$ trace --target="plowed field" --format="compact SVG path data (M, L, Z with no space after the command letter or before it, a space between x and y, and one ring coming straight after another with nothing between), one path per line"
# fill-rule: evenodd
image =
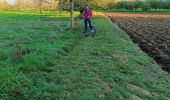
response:
M106 17L107 15L111 20L128 33L131 38L132 38L134 42L138 43L142 50L143 50L146 52L156 60L165 70L170 71L170 15L166 14L141 14L123 13L105 13Z

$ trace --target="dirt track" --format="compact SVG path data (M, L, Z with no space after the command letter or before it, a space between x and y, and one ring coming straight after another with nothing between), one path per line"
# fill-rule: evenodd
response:
M170 15L166 14L139 14L121 13L105 13L105 15L109 17L111 20L128 33L130 37L134 40L134 42L138 43L142 49L155 59L165 70L170 71Z

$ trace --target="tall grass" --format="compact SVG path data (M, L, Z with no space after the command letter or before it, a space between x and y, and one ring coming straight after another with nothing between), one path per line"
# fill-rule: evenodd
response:
M110 100L115 99L131 99L134 97L145 99L168 99L170 90L169 80L169 75L165 72L154 62L152 58L148 57L137 45L132 42L125 32L106 18L101 15L96 15L92 21L97 30L97 34L94 38L90 37L85 38L83 35L82 21L76 18L76 30L72 31L69 30L69 14L67 13L62 15L52 14L44 16L40 16L38 13L32 14L27 13L25 14L14 14L19 12L7 13L0 13L0 87L0 99L14 99L18 100L35 99L45 100L52 99L88 99L94 100L101 99L106 99Z

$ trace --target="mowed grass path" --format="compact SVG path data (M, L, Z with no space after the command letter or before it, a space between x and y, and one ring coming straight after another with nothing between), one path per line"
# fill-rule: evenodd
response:
M41 16L37 13L23 14L0 13L0 17L0 89L0 99L39 99L43 100L54 99L68 99L85 100L106 99L110 100L117 99L133 99L135 100L140 98L145 99L170 99L170 78L168 73L161 70L161 69L148 55L141 51L137 44L134 44L124 31L123 31L105 17L100 15L94 17L93 22L97 29L97 34L94 38L88 37L83 37L82 22L76 17L76 31L69 31L69 18L67 13L61 16L54 14L48 14L48 16Z

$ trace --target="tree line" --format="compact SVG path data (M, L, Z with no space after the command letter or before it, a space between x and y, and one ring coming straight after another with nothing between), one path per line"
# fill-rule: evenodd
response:
M90 5L91 8L95 10L111 10L116 9L135 10L139 9L147 11L147 10L156 9L154 10L161 9L170 9L170 0L144 0L146 1L140 0L131 0L127 1L121 0L123 1L111 0L74 0L74 9L76 10L80 10L84 8L86 4ZM43 10L60 11L69 11L70 9L70 0L16 0L16 1L13 5L9 5L6 0L1 0L0 3L0 10L41 10L39 11Z
M123 1L111 3L109 4L107 9L120 9L131 10L135 10L140 9L145 11L153 9L155 10L160 9L170 9L170 0L144 0L146 1L140 0L131 0L127 1Z
M39 10L37 9L46 10L53 10L51 11L60 10L70 10L70 0L16 0L15 4L9 5L6 0L2 0L4 1L0 1L0 10ZM114 1L115 0L74 0L74 8L75 10L79 10L85 7L85 5L90 5L90 7L97 10L100 9L106 9L108 4Z
M58 1L57 3L58 0L15 0L15 3L13 4L8 4L6 0L2 0L4 1L0 1L0 10L39 10L37 9L44 10L55 10L57 8L58 4L57 5Z

